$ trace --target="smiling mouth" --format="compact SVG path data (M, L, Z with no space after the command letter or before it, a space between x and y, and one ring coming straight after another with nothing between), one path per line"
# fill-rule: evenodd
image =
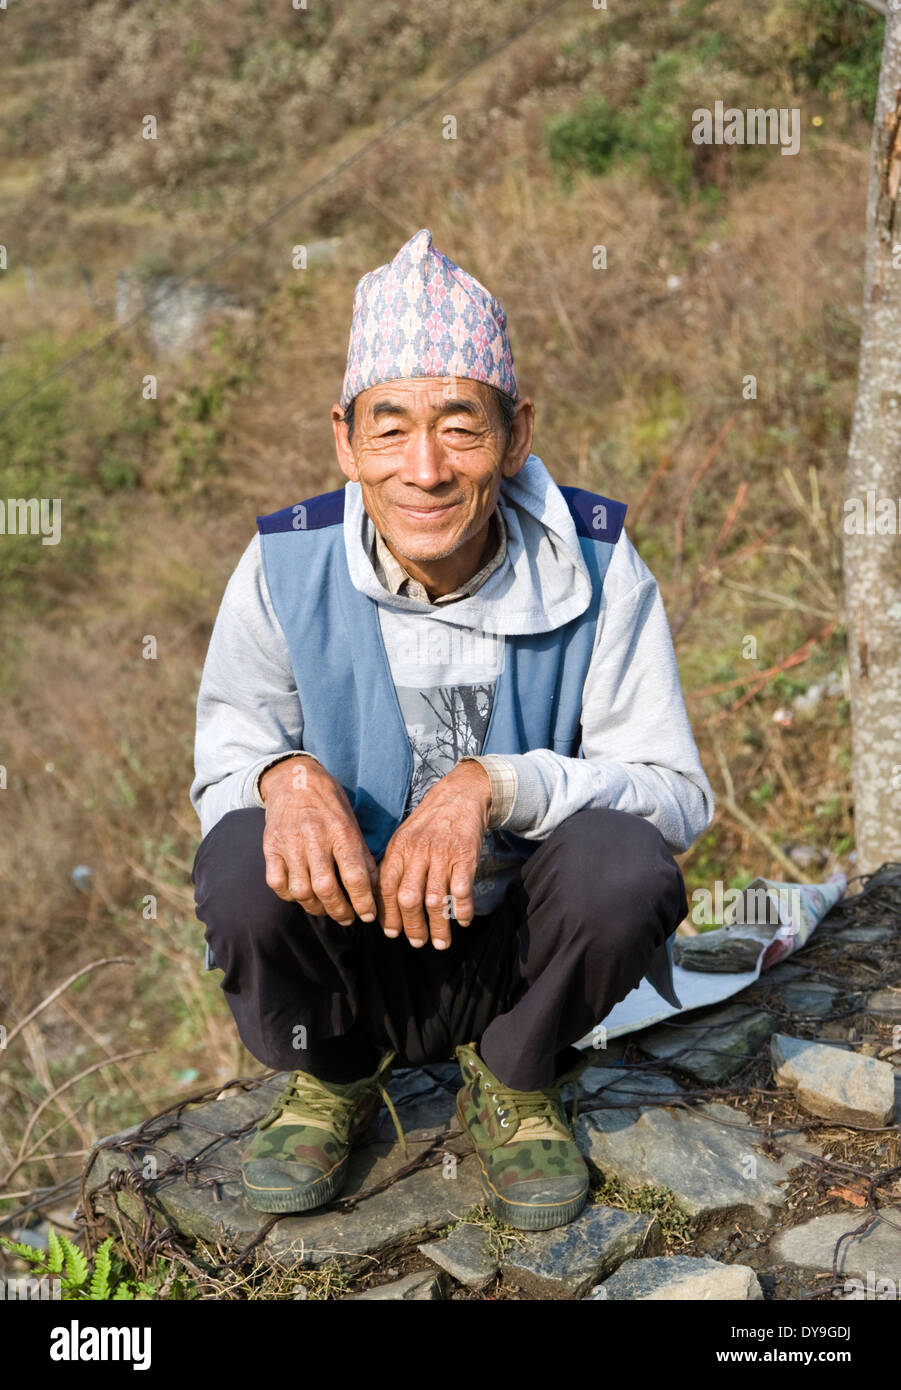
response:
M397 510L414 519L436 517L448 513L460 504L455 502L439 506L423 507L416 507L403 504L397 504Z

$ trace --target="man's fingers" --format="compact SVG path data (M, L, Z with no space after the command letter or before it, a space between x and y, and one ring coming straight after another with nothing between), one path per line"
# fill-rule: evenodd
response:
M377 914L377 908L373 890L372 874L364 852L365 844L361 841L359 845L336 842L333 846L334 855L344 888L356 914L365 921L375 921Z
M317 843L307 845L311 890L323 905L328 915L345 927L351 925L354 919L354 912L340 888L331 854Z
M393 938L399 937L403 930L403 922L396 896L397 889L403 872L403 859L389 844L378 872L377 891L378 913L379 921L386 936Z
M326 910L312 890L308 870L304 867L297 867L296 858L292 857L295 865L290 871L283 856L275 851L267 851L265 855L267 885L283 900L296 902L311 915L324 915Z
M357 916L371 922L377 917L378 870L342 788L319 764L308 759L295 757L291 769L285 764L268 770L260 780L261 792L265 782L266 825L263 840L267 884L283 899L297 901L314 916L326 913L343 925L350 926Z
M288 890L288 871L283 856L275 852L264 853L266 869L266 883L278 896L284 899L291 896Z
M432 944L435 949L443 950L451 945L451 933L450 918L454 900L448 892L448 866L444 861L434 858L430 861L424 898Z
M467 926L471 924L474 914L474 902L472 892L475 874L475 866L468 870L463 866L456 866L451 874L450 891L454 917L461 926Z
M397 901L403 921L404 930L411 945L417 948L425 945L429 938L429 928L424 911L425 887L429 864L428 857L424 852L406 862L402 879L397 890Z
M322 903L313 891L308 874L305 872L289 880L289 899L296 901L308 914L316 916L326 915L326 909Z

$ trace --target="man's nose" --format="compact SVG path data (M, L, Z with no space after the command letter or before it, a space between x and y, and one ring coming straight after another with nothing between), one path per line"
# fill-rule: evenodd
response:
M433 430L426 427L413 432L404 455L404 463L401 471L403 480L408 483L424 489L434 488L444 483L453 481L454 475L446 460L446 454Z

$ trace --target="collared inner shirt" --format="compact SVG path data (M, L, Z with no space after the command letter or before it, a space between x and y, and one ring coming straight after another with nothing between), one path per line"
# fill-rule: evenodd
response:
M500 567L506 557L507 543L506 527L500 510L496 509L492 516L492 522L499 540L496 549L483 567L462 585L449 594L430 599L424 586L410 575L392 553L381 535L376 530L374 543L373 568L380 583L390 593L436 605L447 604L468 596L477 591L492 573Z

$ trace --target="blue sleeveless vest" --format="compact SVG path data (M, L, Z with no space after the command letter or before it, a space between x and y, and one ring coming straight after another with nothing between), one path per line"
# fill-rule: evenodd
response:
M273 606L287 642L303 718L303 747L318 757L344 789L371 852L378 862L404 814L413 770L412 753L381 633L376 602L355 588L348 572L343 532L344 488L258 518L264 573ZM574 487L560 487L573 519L593 592L586 611L554 631L533 635L505 635L504 664L497 679L492 710L481 752L514 755L545 747L570 757L581 756L581 700L594 645L604 579L626 515L627 505ZM672 993L671 942L647 974L656 989L677 1006L681 1005ZM537 843L504 831L493 832L525 859L538 848Z

